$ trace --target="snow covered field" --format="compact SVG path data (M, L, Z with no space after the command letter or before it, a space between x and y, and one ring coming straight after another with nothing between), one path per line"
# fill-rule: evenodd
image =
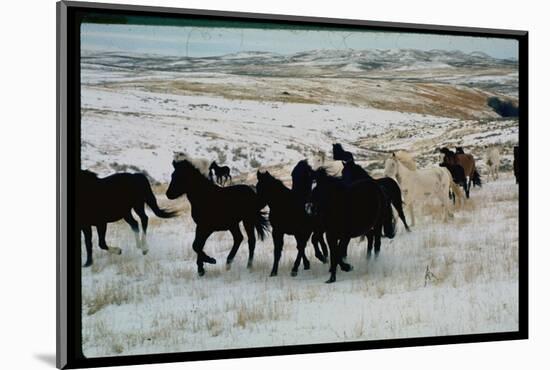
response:
M191 248L195 227L188 213L171 220L152 219L149 236L150 252L145 257L135 248L133 234L124 222L109 225L108 242L123 249L123 255L117 256L96 250L93 268L82 270L83 311L83 348L86 356L100 356L202 350L254 346L264 346L509 331L518 330L518 191L512 176L508 174L499 181L487 184L481 189L476 189L464 209L456 211L453 221L444 224L428 210L409 234L400 227L398 235L392 240L383 239L380 258L366 263L366 241L353 240L348 259L356 268L350 273L339 272L337 284L327 285L328 267L315 259L311 245L306 250L313 267L308 271L300 270L296 278L289 274L296 254L295 241L287 236L278 277L269 277L272 260L272 240L257 243L254 266L251 271L246 269L247 247L242 245L230 271L225 271L225 264L208 265L206 275L200 279L196 274L195 255ZM213 234L204 249L219 261L224 261L233 243L229 231ZM426 268L435 275L431 280L426 278ZM185 209L186 199L177 202Z
M457 63L451 66L428 65L408 59L408 64L393 66L403 74L403 79L412 78L415 68L422 71L422 85L399 85L385 78L389 71L374 71L376 79L364 84L370 100L359 95L349 102L344 97L358 87L355 73L367 74L368 70L347 66L343 78L313 78L263 77L219 72L233 66L242 72L244 55L224 58L222 66L177 70L190 61L169 60L171 67L153 69L106 66L107 57L90 57L82 68L82 166L103 176L119 171L144 171L149 175L161 206L181 209L179 218L162 221L151 214L149 232L150 253L144 257L135 247L134 236L124 221L108 225L107 242L124 250L120 257L99 251L94 231L94 266L82 270L83 349L86 356L103 356L246 347L492 332L518 330L518 192L511 171L512 148L518 141L518 125L515 119L500 119L487 110L476 111L476 105L465 108L472 97L483 97L493 94L481 89L489 82L500 83L496 91L513 91L514 71L508 64L488 67L471 74ZM366 262L366 241L352 240L348 259L356 268L350 273L339 272L337 284L325 285L329 267L315 260L310 244L306 251L313 267L292 278L289 273L297 251L293 239L287 236L278 277L269 277L273 251L271 237L257 244L253 270L246 270L247 247L244 241L230 271L226 271L223 262L233 241L229 232L213 234L204 249L219 261L217 265L206 265L206 275L200 279L196 274L195 255L191 248L195 228L185 197L170 202L163 195L172 170L171 161L175 150L230 166L237 182L254 183L256 169L268 169L285 181L293 165L305 157L318 164L321 151L330 159L331 143L340 142L372 173L380 174L386 155L372 150L407 149L414 154L420 167L437 166L437 147L461 145L474 154L484 182L487 178L483 158L488 146L500 147L502 178L472 191L472 197L463 208L454 210L454 218L444 224L431 204L426 206L411 233L406 233L401 226L394 240L383 239L380 259ZM467 94L461 108L398 109L416 104L421 107L433 100L421 100L437 91L443 94L452 90L453 95ZM310 89L333 103L303 95ZM295 66L312 70L311 59L304 59ZM460 81L482 81L481 86L463 87ZM385 96L384 104L372 101L372 96ZM300 85L300 94L291 89ZM230 93L219 88L227 85Z

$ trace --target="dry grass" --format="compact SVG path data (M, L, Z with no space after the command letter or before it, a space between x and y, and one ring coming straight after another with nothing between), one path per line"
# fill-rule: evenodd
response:
M89 298L84 300L84 307L88 307L87 314L91 316L103 308L110 305L120 305L131 302L131 294L126 289L122 289L118 286L114 284L106 284L106 285L99 287L95 293Z
M311 78L261 77L247 76L247 82L237 81L222 81L206 78L192 81L176 80L148 80L137 83L127 82L117 82L108 84L104 88L115 89L142 88L150 92L189 95L198 95L221 96L228 99L291 103L326 104L341 104L357 106L367 106L380 109L466 119L475 118L481 111L488 117L494 117L495 113L485 104L489 93L473 88L446 84L415 82L395 79L393 75L391 80L384 81L366 78ZM385 88L380 88L382 82Z

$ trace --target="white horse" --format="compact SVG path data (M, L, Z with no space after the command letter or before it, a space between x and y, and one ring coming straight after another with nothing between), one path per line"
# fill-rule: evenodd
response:
M450 209L449 190L451 186L452 179L448 170L441 167L437 167L417 170L414 161L407 152L395 152L385 161L385 175L393 178L400 184L404 199L405 205L409 212L411 221L411 226L415 224L414 206L429 199L437 199L441 203L444 222L452 216Z
M487 152L485 157L485 161L489 171L488 179L490 176L494 180L498 179L498 174L500 163L500 153L498 147L491 147Z

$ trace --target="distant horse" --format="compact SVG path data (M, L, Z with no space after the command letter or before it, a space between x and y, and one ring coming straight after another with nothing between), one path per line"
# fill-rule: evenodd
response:
M488 178L492 177L493 181L498 179L498 175L500 163L500 153L498 147L492 147L487 151L485 159L485 162L488 168L489 172Z
M216 177L216 181L219 185L224 186L227 181L232 181L232 178L230 174L230 168L227 166L221 166L217 165L216 161L213 161L209 167L209 172L213 171Z
M466 178L463 167L459 165L454 165L447 163L440 163L439 166L446 168L449 172L451 176L452 180L450 185L451 185L450 193L454 204L457 196L459 199L459 203L464 203L464 198L467 188L467 183ZM461 186L464 190L463 194L457 186Z
M371 180L362 180L356 181L347 186L342 179L327 174L323 167L314 172L314 188L307 206L308 212L319 216L326 236L330 251L330 277L327 283L332 283L336 281L336 269L338 264L343 271L352 271L352 266L343 260L343 254L352 238L365 236L371 230L382 224L386 235L394 235L394 224L385 212L385 196L380 186Z
M284 234L293 235L296 240L298 253L291 272L291 276L296 276L302 259L305 271L310 269L310 263L305 254L305 248L314 228L314 219L310 215L306 214L305 205L305 200L299 193L288 188L279 180L272 176L268 171L264 172L257 171L257 181L256 189L261 202L269 205L269 219L272 229L272 234L274 246L274 258L271 276L276 276L278 272L278 267L284 243ZM325 261L324 257L317 251L316 255L323 263Z
M472 184L477 185L481 187L481 179L475 165L475 160L471 154L464 154L462 148L457 148L463 152L457 154L447 148L440 148L441 158L441 162L453 165L460 165L464 170L465 175L467 180L466 197L469 198L470 189Z
M256 240L254 230L256 230L261 240L263 240L268 227L268 221L265 215L261 210L262 206L255 192L249 185L237 185L221 188L211 183L189 160L185 160L172 162L174 169L169 186L166 192L167 199L175 199L186 193L191 206L191 215L196 225L195 238L193 242L193 249L197 254L197 263L199 276L205 275L204 263L215 264L216 260L205 253L203 249L207 239L213 232L229 230L233 237L234 243L226 261L228 270L244 238L238 224L242 221L248 237L249 255L247 268L252 268Z
M350 152L344 150L341 144L337 143L332 145L333 151L333 159L335 160L339 160L343 162L354 162L353 154Z
M520 162L519 164L520 159L519 154L519 146L514 146L514 149L513 154L514 152L513 167L514 175L516 179L516 184L519 184L519 179L520 175L519 170Z
M374 179L369 175L367 171L357 164L349 162L344 165L344 169L342 173L342 177L344 182L349 185L358 180L371 180L378 184L382 189L386 199L386 207L385 212L387 212L393 216L391 205L393 205L397 212L407 231L410 231L403 211L402 204L403 204L401 190L398 183L390 177L386 177L378 179ZM374 243L375 256L378 257L380 250L381 242L379 233L377 234L375 229L371 229L367 234L368 241L367 256L370 259ZM344 257L347 257L347 251L343 251Z
M411 157L406 153L401 151L395 152L385 161L385 175L396 179L399 184L404 195L405 204L409 211L411 218L411 227L415 224L414 206L424 200L428 197L437 199L441 204L443 217L445 221L451 216L448 196L448 192L452 181L450 173L444 168L439 167L417 170L416 165Z
M121 254L120 248L107 245L105 238L108 223L114 222L123 219L129 224L134 233L137 248L142 250L143 255L148 252L146 237L148 222L148 217L145 212L144 205L147 204L157 217L168 218L176 216L175 212L167 211L159 208L155 197L146 176L140 173L133 174L127 173L119 173L99 179L95 173L85 170L80 170L76 186L76 217L77 223L84 235L87 254L87 258L84 267L88 267L93 264L92 249L92 226L96 226L100 248L114 254ZM131 212L132 208L141 219L142 232L141 239L138 223L133 217Z

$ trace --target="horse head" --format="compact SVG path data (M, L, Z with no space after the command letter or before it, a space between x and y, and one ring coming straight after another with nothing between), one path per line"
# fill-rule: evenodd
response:
M174 160L172 162L174 169L171 176L171 180L168 188L166 192L167 199L175 199L188 192L196 181L200 179L207 180L197 168L188 160L185 159L180 161Z

